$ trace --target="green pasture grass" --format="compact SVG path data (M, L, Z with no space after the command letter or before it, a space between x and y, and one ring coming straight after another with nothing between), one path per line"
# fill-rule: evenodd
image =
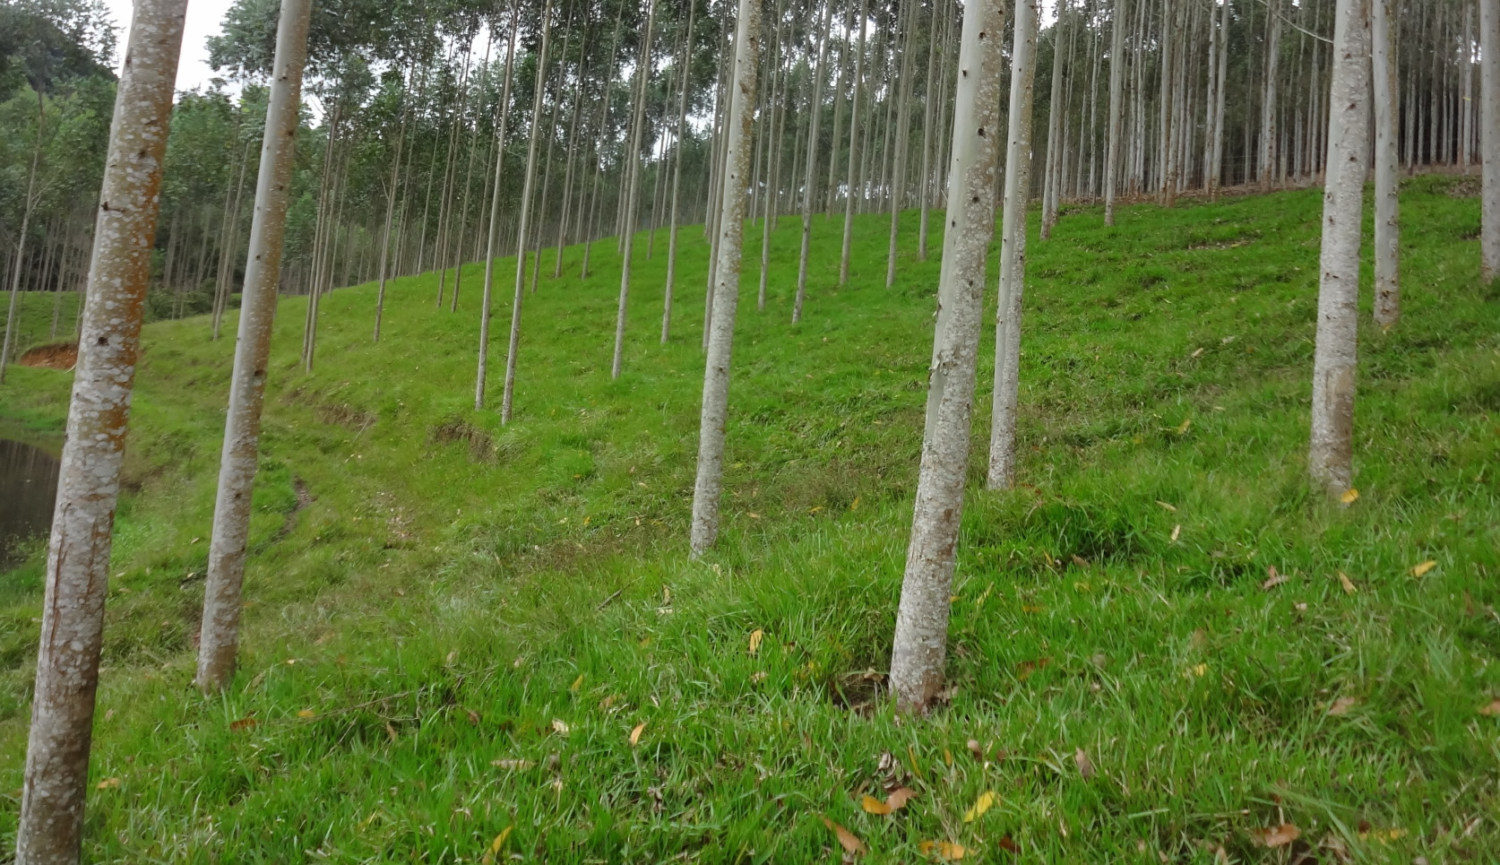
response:
M211 341L206 317L147 326L114 553L84 855L93 862L480 862L503 833L494 862L825 862L844 853L824 817L862 839L870 862L918 862L931 840L962 844L970 861L1142 862L1487 861L1500 846L1500 717L1480 711L1500 696L1500 292L1478 278L1478 202L1445 177L1404 187L1403 319L1381 334L1362 305L1354 504L1340 507L1310 493L1304 474L1318 265L1319 192L1123 207L1112 229L1096 207L1069 207L1050 241L1031 236L1021 375L1019 487L982 491L994 336L985 334L949 647L950 701L926 719L898 718L882 694L915 485L941 243L939 218L926 262L916 258L917 214L903 213L896 286L884 289L887 217L859 216L849 286L837 288L841 218L815 217L806 317L790 325L801 221L782 216L772 235L768 304L756 310L760 224L748 226L728 425L723 537L709 556L690 562L686 540L696 451L707 247L700 227L683 228L672 340L659 345L666 230L649 261L637 237L623 376L608 379L620 261L612 239L594 244L590 276L578 276L582 247L568 247L560 280L546 251L538 292L526 295L514 421L497 419L514 260L498 263L488 407L472 408L482 267L465 267L458 313L436 308L435 273L391 282L382 342L372 344L374 286L344 288L324 297L315 372L299 368L305 298L284 297L278 314L247 575L241 671L227 694L205 699L190 684L233 338ZM41 546L27 565L0 578L0 850L14 842L41 591ZM0 394L0 414L60 430L70 376L18 367ZM860 798L900 783L918 795L889 817L864 812ZM1267 849L1257 833L1287 823L1298 840Z

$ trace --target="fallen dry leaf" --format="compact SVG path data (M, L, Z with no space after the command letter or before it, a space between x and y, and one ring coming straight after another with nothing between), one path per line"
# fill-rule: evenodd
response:
M121 785L121 780L117 777L110 777L99 781L96 785L96 789L102 790L106 789L117 788Z
M1287 574L1279 573L1275 567L1272 566L1268 568L1268 577L1261 585L1262 590L1268 590L1289 580Z
M964 815L963 820L967 823L976 820L989 810L998 800L998 796L992 791L984 791L977 799L974 804Z
M1170 535L1170 543L1176 543L1180 536L1182 528L1180 524L1175 524Z
M1349 710L1359 703L1358 698L1347 696L1336 698L1333 702L1328 710L1328 715L1339 716L1347 714Z
M1157 499L1155 503L1164 509L1170 512L1176 512L1177 508L1171 504Z
M840 845L848 853L852 855L861 855L868 852L868 848L860 839L847 829L824 815L819 815L823 823L834 832Z
M491 865L495 860L496 856L513 829L513 826L506 826L493 840L487 848L481 859L482 865Z
M1340 571L1337 575L1344 592L1350 595L1357 593L1357 589L1355 585L1347 575Z
M1500 698L1496 698L1489 703L1478 710L1479 714L1487 716L1500 716Z
M1413 577L1421 577L1434 568L1437 564L1435 560L1426 560L1412 567L1410 572Z
M1358 833L1361 840L1372 840L1384 844L1389 844L1407 835L1407 830L1395 827L1386 829L1372 829Z
M574 693L578 692L584 680L584 674L579 674L577 678L572 683L569 688L569 691Z
M646 722L641 722L632 729L629 735L629 743L632 747L637 745L647 724Z
M316 718L316 712L308 709L304 709L297 712L297 717L303 719L311 719Z
M1351 487L1339 497L1342 504L1348 505L1351 504L1359 498L1359 493L1357 489Z
M1075 750L1074 760L1081 775L1084 779L1090 779L1096 774L1095 769L1091 761L1085 752L1080 748Z
M764 636L764 631L761 629L756 629L750 633L748 651L749 655L753 656L757 655Z
M1190 674L1195 677L1201 677L1207 674L1208 666L1206 663L1200 663L1190 668Z
M1288 845L1300 837L1301 833L1300 829L1291 823L1284 823L1280 825L1252 831L1250 833L1252 840L1268 848L1276 848Z
M919 850L923 855L934 856L946 861L962 860L968 851L961 845L953 842L943 841L922 841L919 845Z
M535 763L529 760L510 758L502 758L491 761L491 765L503 769L513 771L525 771L534 767Z
M984 754L979 742L974 739L968 739L966 745L967 748L976 759L982 762L984 759Z
M255 717L246 717L232 722L229 726L230 731L240 731L255 728L259 722Z
M551 723L552 729L560 735L567 735L570 731L570 726L565 722L559 719L554 719Z
M1180 435L1185 434L1191 426L1191 417L1185 418L1181 425L1176 428L1176 432Z

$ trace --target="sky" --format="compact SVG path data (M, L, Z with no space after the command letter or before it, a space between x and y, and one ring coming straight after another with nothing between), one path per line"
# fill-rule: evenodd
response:
M208 64L207 38L219 33L221 22L234 0L188 0L186 24L176 84L177 91L206 87L215 74ZM133 0L105 0L115 19L118 42L116 65L117 72L123 62L124 47L128 39L128 29L133 9Z

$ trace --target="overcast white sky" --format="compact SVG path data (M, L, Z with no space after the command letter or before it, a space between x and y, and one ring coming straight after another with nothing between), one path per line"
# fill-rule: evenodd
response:
M175 88L180 91L206 86L215 74L208 64L207 39L219 33L221 22L234 0L188 0L187 17L180 63ZM124 47L128 39L128 29L133 9L133 0L105 0L115 18L118 37L117 67L123 60Z

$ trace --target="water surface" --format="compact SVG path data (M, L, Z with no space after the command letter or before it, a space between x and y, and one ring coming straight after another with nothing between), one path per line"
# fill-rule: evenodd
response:
M50 528L59 470L59 460L46 450L25 442L0 438L0 571L8 570L21 562L18 547L24 551L26 541L46 535Z

